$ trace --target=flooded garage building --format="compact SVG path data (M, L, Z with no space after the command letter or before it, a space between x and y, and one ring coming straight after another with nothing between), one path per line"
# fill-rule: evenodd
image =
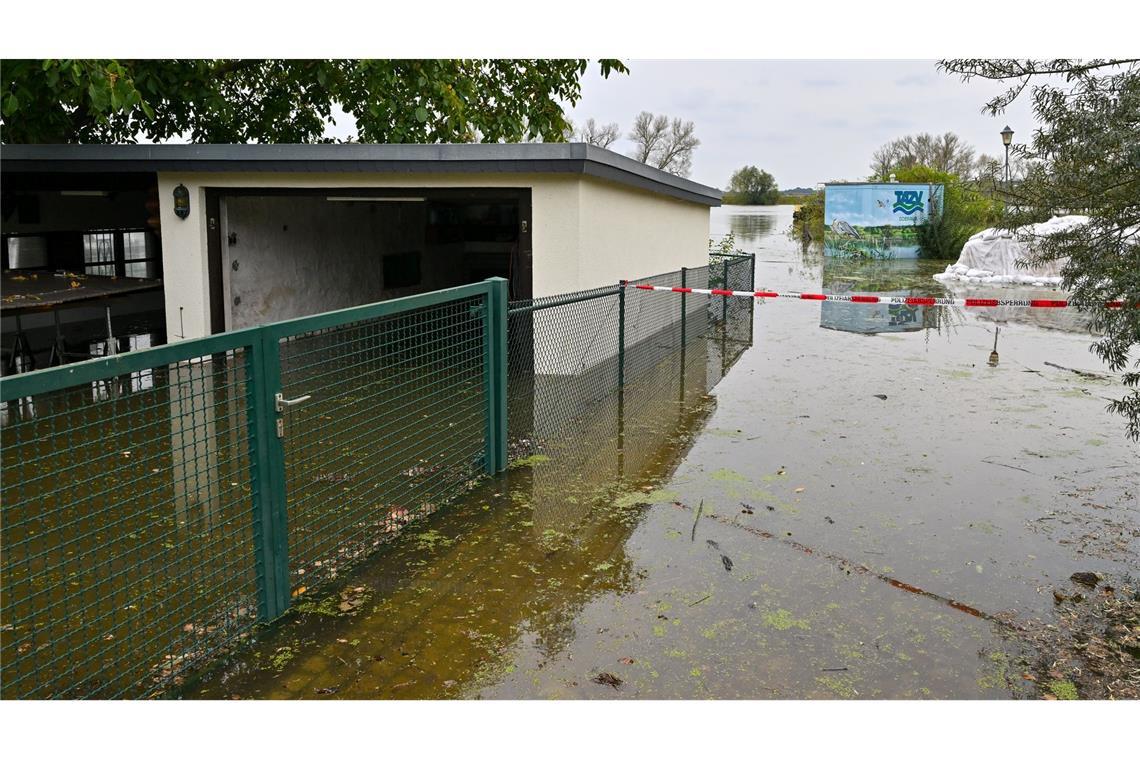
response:
M10 145L3 150L5 277L69 271L84 277L143 278L162 285L149 296L160 309L157 341L186 339L468 283L494 276L508 278L511 300L538 298L706 264L709 208L720 204L720 192L603 149L581 144L340 145L248 145ZM4 344L8 348L18 327L5 309ZM143 295L136 294L123 309L139 309ZM34 351L50 340L50 333L32 340Z

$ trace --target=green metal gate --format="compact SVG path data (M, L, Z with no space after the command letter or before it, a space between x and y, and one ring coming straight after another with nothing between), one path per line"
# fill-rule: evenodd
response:
M0 697L14 698L147 696L177 685L188 669L249 636L253 625L279 617L306 590L333 580L406 524L439 508L483 475L506 467L506 280L494 280L0 379L2 458L0 533Z

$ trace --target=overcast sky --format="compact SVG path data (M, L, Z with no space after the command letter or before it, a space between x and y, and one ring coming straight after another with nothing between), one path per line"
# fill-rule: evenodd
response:
M752 163L774 175L780 188L811 186L824 181L865 179L874 150L890 139L917 132L955 132L980 151L999 157L1003 150L999 133L1007 123L1015 130L1015 141L1027 140L1035 124L1027 92L1002 115L991 117L980 110L991 96L1005 89L999 84L974 80L968 84L938 70L935 61L629 61L630 74L602 79L593 65L583 81L581 101L567 112L576 124L592 116L600 122L618 122L624 136L641 109L694 121L701 144L694 154L692 180L725 189L733 170ZM624 137L610 148L628 154L632 145Z

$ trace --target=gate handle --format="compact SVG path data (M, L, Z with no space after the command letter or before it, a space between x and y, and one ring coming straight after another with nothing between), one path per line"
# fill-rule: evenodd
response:
M283 393L279 393L275 394L275 408L278 413L284 412L285 408L301 404L311 399L312 395L305 395L292 399L285 399Z

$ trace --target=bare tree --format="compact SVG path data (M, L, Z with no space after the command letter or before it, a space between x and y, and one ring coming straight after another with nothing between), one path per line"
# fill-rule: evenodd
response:
M635 148L630 157L682 177L687 177L691 170L692 153L701 143L695 135L695 126L693 122L674 118L671 123L666 115L654 115L648 112L641 112L635 120L634 125L629 137L635 144Z
M634 152L630 154L632 158L643 163L650 163L653 155L658 151L660 143L664 141L669 125L668 119L665 115L655 116L650 112L642 111L636 118L628 138L635 143Z
M574 131L574 138L578 141L603 148L607 148L620 138L620 126L615 122L599 126L591 116L584 125Z
M700 141L695 135L695 127L692 121L685 122L678 118L673 118L669 133L659 152L656 163L657 167L683 177L688 177L691 171L691 161L694 150L700 145Z
M885 144L874 153L871 165L872 177L885 180L890 173L899 169L922 165L966 178L976 173L978 166L975 149L951 131L939 136L923 133L903 137Z

